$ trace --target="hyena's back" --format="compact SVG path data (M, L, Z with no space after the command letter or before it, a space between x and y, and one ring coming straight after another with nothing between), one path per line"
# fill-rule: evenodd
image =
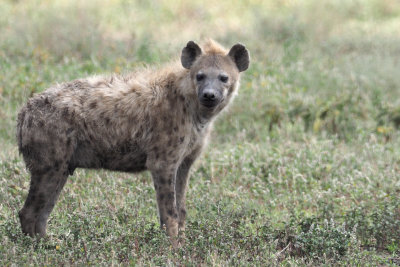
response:
M75 168L101 168L132 172L145 170L146 155L139 143L132 141L132 134L138 141L143 134L143 127L134 127L129 131L122 128L127 124L122 122L125 116L120 116L123 111L119 109L117 104L118 92L110 92L114 89L111 83L107 83L102 79L98 79L104 83L95 86L84 80L80 80L64 84L51 88L29 100L27 104L21 111L18 117L17 133L19 148L30 171L39 174L57 169L61 170L65 173L72 174ZM113 96L112 98L106 96L108 92ZM129 123L140 124L139 118L138 121ZM122 90L119 95L123 96Z

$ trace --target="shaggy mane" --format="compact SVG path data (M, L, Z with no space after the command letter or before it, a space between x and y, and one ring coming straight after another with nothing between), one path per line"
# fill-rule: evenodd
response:
M202 44L203 51L206 54L213 54L222 55L226 55L228 52L225 48L215 41L211 39L207 39L203 45Z

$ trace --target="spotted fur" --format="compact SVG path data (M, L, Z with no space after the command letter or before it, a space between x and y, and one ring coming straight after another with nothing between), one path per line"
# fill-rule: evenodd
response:
M31 182L28 196L19 216L23 232L32 236L45 236L47 220L69 175L73 174L76 168L106 169L133 173L148 170L152 173L158 205L161 226L165 225L169 236L173 238L178 235L178 230L184 230L186 213L185 200L189 169L201 152L211 128L213 119L228 103L237 90L239 82L239 72L243 70L243 65L238 61L239 55L232 55L215 42L210 40L201 48L191 41L182 52L182 63L192 67L185 69L177 61L160 69L147 68L139 70L127 75L95 76L57 85L29 99L18 115L17 136L19 149L31 174ZM204 107L199 101L198 90L195 79L196 72L210 69L214 72L223 71L230 77L230 82L223 85L223 100L213 109ZM239 44L239 49L247 58L247 69L248 63L247 50Z

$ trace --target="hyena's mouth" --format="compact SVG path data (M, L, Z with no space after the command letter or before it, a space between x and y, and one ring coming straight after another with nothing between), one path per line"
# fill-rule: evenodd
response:
M220 102L221 101L214 101L206 100L202 100L200 101L203 106L208 108L211 109L216 107Z

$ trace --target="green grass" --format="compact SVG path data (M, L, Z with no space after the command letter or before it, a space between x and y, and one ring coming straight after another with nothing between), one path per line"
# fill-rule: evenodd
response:
M368 266L400 264L400 63L400 4L397 0L261 1L197 1L84 1L0 1L0 265L125 265L129 264L144 265L317 265ZM50 218L47 238L37 241L23 235L20 230L17 213L26 197L29 185L29 175L17 150L15 136L16 117L19 109L31 95L57 83L98 73L125 72L144 64L161 64L177 57L188 40L199 40L209 36L228 46L238 42L244 43L251 52L251 67L243 76L241 89L232 106L217 120L210 144L192 172L188 195L188 222L186 246L173 251L164 232L159 229L155 196L150 175L146 173L135 175L104 171L78 170L69 180Z

